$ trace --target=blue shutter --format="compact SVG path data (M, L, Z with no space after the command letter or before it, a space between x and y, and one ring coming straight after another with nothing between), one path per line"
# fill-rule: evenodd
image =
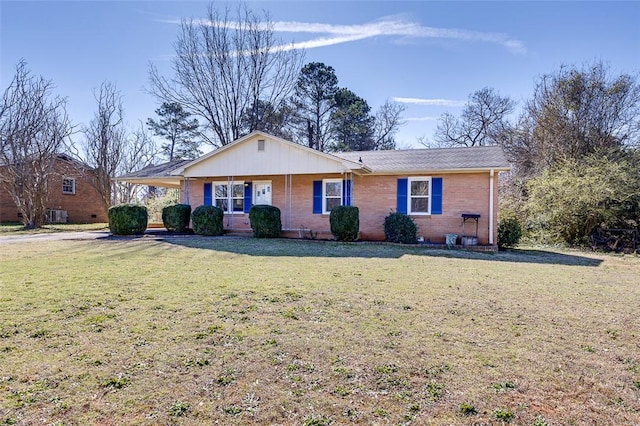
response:
M206 206L211 206L212 204L212 183L204 183L204 193L203 204Z
M408 178L399 178L397 181L397 212L407 214L408 197L407 199L408 187Z
M322 180L314 180L313 183L313 214L322 214Z
M352 181L348 179L344 179L346 180L343 180L342 193L342 198L344 207L345 206L351 206L352 204L351 182Z
M442 214L442 198L443 180L440 176L439 178L432 178L431 183L432 188L431 189L432 198L431 203L431 214Z
M252 182L245 183L244 190L244 213L248 213L250 209L252 206L252 184Z

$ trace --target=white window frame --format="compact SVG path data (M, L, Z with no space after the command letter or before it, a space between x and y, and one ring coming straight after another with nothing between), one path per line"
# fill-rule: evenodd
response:
M217 207L217 200L227 200L227 209L223 211L226 214L244 214L244 181L235 181L231 182L223 181L219 181L215 182L212 182L212 205ZM227 194L225 198L220 198L216 197L216 186L227 186ZM233 198L232 186L237 185L242 187L242 196ZM233 211L233 199L242 199L242 210L238 211Z
M63 194L74 195L76 192L76 179L72 177L63 177L62 180L62 192ZM71 191L64 189L69 185L65 185L65 181L67 181L71 182Z
M327 202L328 198L336 199L339 197L334 196L328 197L326 191L327 183L340 183L340 204L338 205L343 205L344 200L343 199L344 188L343 187L344 184L343 179L336 178L334 179L323 179L322 190L322 210L323 214L330 214L330 210L327 209Z
M407 184L407 211L409 215L431 215L432 205L432 178L428 176L420 176L418 177L409 177ZM416 181L424 181L428 182L429 194L426 196L412 196L411 191L412 182ZM428 208L427 212L412 212L412 198L428 198Z

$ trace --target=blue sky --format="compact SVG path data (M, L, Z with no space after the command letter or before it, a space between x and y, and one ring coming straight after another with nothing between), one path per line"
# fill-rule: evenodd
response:
M306 62L318 61L334 67L341 87L347 87L368 101L374 111L388 98L405 103L405 123L397 138L401 147L421 147L416 138L432 139L437 119L445 110L458 115L469 94L488 85L517 101L520 108L531 95L537 78L563 65L582 64L603 59L615 73L636 73L640 71L640 2L561 2L362 1L259 1L246 3L255 11L267 9L283 41L306 47ZM92 90L106 80L115 83L122 94L127 122L132 126L153 116L160 102L147 93L149 63L155 63L165 76L170 76L169 60L182 18L205 17L208 1L0 1L0 86L4 90L10 82L17 62L24 57L33 73L53 80L57 93L68 98L68 111L75 124L88 124L96 107Z

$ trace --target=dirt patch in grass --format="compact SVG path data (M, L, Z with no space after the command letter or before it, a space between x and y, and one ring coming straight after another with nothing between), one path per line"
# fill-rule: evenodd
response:
M146 239L26 243L0 247L0 422L26 424L210 424L395 424L635 424L640 422L640 373L639 338L640 260L632 256L606 256L569 252L526 251L492 254L420 250L395 246L195 237L161 241Z

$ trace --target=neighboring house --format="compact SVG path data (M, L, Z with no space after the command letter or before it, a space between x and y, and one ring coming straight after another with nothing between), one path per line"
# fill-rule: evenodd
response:
M59 154L55 160L54 173L50 175L47 209L47 222L68 223L99 223L108 222L107 215L102 206L100 196L93 186L89 183L92 176L90 167L64 154ZM0 222L21 222L21 216L7 188L0 182Z
M392 212L403 212L413 218L426 242L444 243L446 233L462 234L463 224L462 215L468 213L476 215L465 224L465 234L475 236L477 219L477 244L495 246L497 242L498 174L510 168L500 147L487 147L350 152L330 154L321 152L260 132L254 132L195 160L175 162L148 168L116 179L125 182L177 188L181 188L181 201L195 207L202 205L216 205L225 211L224 227L227 231L250 230L248 211L253 204L271 204L281 209L283 230L291 236L309 235L310 230L322 237L330 237L329 213L332 207L338 205L353 205L360 209L360 240L384 240L384 219Z

